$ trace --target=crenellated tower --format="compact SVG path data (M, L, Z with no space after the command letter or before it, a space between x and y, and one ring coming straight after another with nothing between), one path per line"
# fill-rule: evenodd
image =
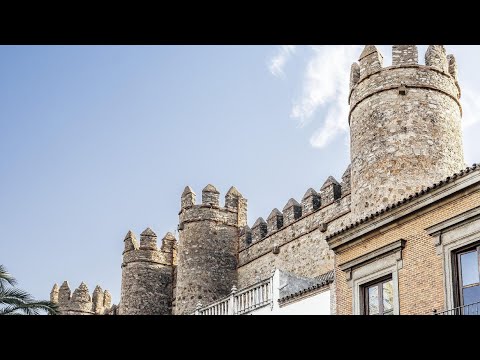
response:
M440 180L462 169L464 165L462 142L460 90L457 80L457 65L453 55L447 55L443 45L430 45L425 55L425 65L418 65L418 53L416 45L394 45L392 52L392 66L383 67L383 57L375 46L367 45L361 53L358 64L354 63L351 68L349 103L350 107L349 120L351 136L351 165L352 213L354 220L365 216L420 190L422 187Z
M247 222L247 201L238 191L235 187L231 187L225 197L225 206L221 207L219 201L219 193L213 185L207 185L202 192L202 204L196 204L196 195L190 187L186 187L181 198L181 209L179 215L179 227L178 264L176 282L175 314L191 314L198 303L208 304L229 294L233 285L237 282L237 265L238 243L240 233L239 229L244 227Z
M91 297L87 286L83 281L79 286L72 295L68 282L64 281L60 288L55 283L50 294L50 300L58 305L59 311L61 315L101 315L109 313L111 309L111 296L108 290L103 291L100 286L97 285Z
M148 227L140 236L140 245L137 241L134 233L129 230L124 240L124 246L122 270L121 299L119 305L119 315L168 315L172 313L173 283L173 273L176 262L176 240L172 233L167 233L163 239L159 250L157 246L157 235Z

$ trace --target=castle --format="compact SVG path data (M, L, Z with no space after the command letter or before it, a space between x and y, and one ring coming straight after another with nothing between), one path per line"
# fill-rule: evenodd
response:
M181 195L177 241L171 233L166 234L158 247L157 236L149 227L140 234L140 242L130 230L124 240L120 304L111 306L109 294L97 286L91 298L84 283L71 296L68 283L53 288L51 295L63 314L239 314L259 310L267 305L276 310L315 294L327 294L329 305L325 313L409 313L428 312L431 300L440 310L460 304L462 297L449 301L444 297L447 272L440 270L446 261L439 256L435 241L430 242L431 247L409 253L421 239L434 238L440 222L477 220L475 208L480 207L479 172L476 165L465 170L462 141L460 92L455 56L447 55L443 45L430 45L425 55L425 65L419 65L417 47L413 45L393 45L392 66L384 67L382 56L375 46L367 45L351 68L348 123L351 135L351 162L339 182L331 175L318 190L308 189L300 202L290 198L282 210L273 209L266 219L258 218L250 228L247 223L247 200L235 187L231 187L221 204L219 191L212 185L207 185L201 192L201 203L197 203L195 191L187 186ZM425 289L429 283L428 298L416 298L410 306L412 294L402 299L402 289ZM410 274L435 272L427 280ZM421 222L422 214L428 214L432 220ZM421 262L429 258L427 269ZM474 236L470 243L480 240ZM389 231L395 235L384 237Z

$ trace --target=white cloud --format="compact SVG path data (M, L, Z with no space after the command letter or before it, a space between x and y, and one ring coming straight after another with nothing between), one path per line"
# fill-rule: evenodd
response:
M296 47L295 45L282 45L279 49L278 53L271 59L268 66L270 71L274 76L279 77L284 77L284 68L287 62L291 56L295 53Z
M322 148L326 146L337 136L341 134L348 134L349 127L348 126L348 105L342 103L348 98L348 93L344 93L342 92L335 101L329 102L326 115L320 128L316 130L310 139L310 144L314 147Z
M302 92L294 102L290 114L291 118L295 119L301 128L312 122L319 125L310 138L310 144L314 147L322 148L326 146L339 136L344 136L347 140L349 131L348 122L348 116L349 108L348 103L350 68L352 63L357 60L363 46L333 45L326 46L309 46L310 56L307 60L307 64L302 81ZM480 93L475 86L463 83L462 88L462 96L461 100L463 111L462 125L465 129L480 121ZM295 53L295 46L286 45L279 48L278 54L270 60L269 69L274 76L283 77L285 64ZM391 45L378 46L384 57L384 66L391 64Z
M462 124L464 129L478 122L480 117L479 118L480 110L480 93L475 90L471 87L466 84L460 88L462 88L462 93L461 100L463 115L462 120Z
M312 146L321 148L326 146L337 136L343 133L348 133L348 101L350 68L362 47L358 46L337 45L333 46L311 46L312 56L308 63L304 76L302 96L295 101L290 116L298 121L299 126L303 127L312 121L320 109L326 115L321 119L322 125L313 135L310 140Z

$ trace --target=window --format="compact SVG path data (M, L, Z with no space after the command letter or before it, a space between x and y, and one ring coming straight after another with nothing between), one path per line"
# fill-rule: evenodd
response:
M389 276L363 286L364 310L364 315L393 315L394 303L392 275Z
M345 273L348 287L352 289L352 313L356 315L373 313L399 315L400 311L399 301L398 272L403 267L402 252L406 244L406 240L400 239L394 242L377 249L346 262L338 265L339 269ZM377 289L368 290L374 288L377 284Z
M443 260L444 269L445 297L445 303L444 307L436 310L445 310L449 313L467 314L478 313L480 316L480 304L469 306L468 301L472 301L472 293L478 291L478 286L476 289L474 284L478 284L475 279L475 266L473 263L473 272L471 271L473 254L468 255L469 252L478 252L480 233L480 206L473 208L426 229L427 233L433 237L433 242L436 248L436 252ZM462 264L464 267L464 275L461 270ZM480 301L477 297L477 302Z
M465 306L480 302L480 263L479 259L480 251L480 246L478 244L472 247L457 252L456 256L457 288L457 302L459 306Z

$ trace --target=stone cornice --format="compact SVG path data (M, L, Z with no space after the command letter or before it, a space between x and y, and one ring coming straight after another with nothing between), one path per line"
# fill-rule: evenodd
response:
M399 253L399 258L396 260L401 260L401 251L405 246L406 240L402 239L395 242L382 247L378 249L356 258L343 264L339 265L340 270L345 272L350 273L352 269L363 265L384 256L397 252Z
M432 236L436 236L447 230L450 230L459 226L461 226L467 222L480 218L480 205L478 207L471 209L456 216L440 223L425 229L428 234Z

